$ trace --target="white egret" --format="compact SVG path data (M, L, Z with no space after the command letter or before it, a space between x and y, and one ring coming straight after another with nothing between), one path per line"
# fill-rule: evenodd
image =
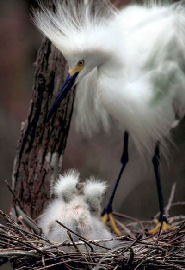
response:
M59 178L54 186L54 193L56 198L50 202L39 219L38 224L40 228L42 228L43 233L49 240L59 242L63 242L67 240L70 240L66 229L59 225L56 221L60 222L76 233L87 239L91 240L112 239L113 235L106 229L103 223L99 220L101 206L101 202L106 188L105 183L95 179L90 179L85 183L83 189L83 184L80 185L79 180L79 174L76 170L71 170L66 173L59 176ZM119 242L115 241L112 241L110 242L103 242L103 246L110 248L114 246ZM79 237L75 235L72 235L74 241L80 241ZM80 247L80 249L84 251L84 246ZM68 251L71 248L67 248Z
M139 152L148 152L153 158L153 162L157 186L161 214L159 220L167 228L167 220L165 216L159 171L160 153L160 145L164 147L170 138L170 129L184 116L185 108L185 9L181 3L160 5L153 4L147 5L132 5L117 11L107 0L101 1L71 1L58 2L55 13L42 6L40 12L35 13L35 20L38 27L64 55L69 65L69 74L48 115L49 120L71 87L76 84L76 112L78 123L88 134L98 130L100 122L107 129L110 116L117 120L120 126L125 130L124 137L124 148L121 160L122 165L108 204L103 213L104 221L111 217L113 199L122 173L128 160L128 143L130 134Z

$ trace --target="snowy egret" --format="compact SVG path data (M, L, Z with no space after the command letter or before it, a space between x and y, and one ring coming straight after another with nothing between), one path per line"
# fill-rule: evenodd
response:
M50 119L69 90L76 84L76 112L78 123L88 134L98 130L100 122L106 130L109 125L109 118L112 117L118 121L120 126L124 129L124 148L121 160L122 165L108 204L103 212L104 220L111 219L112 203L121 176L128 161L128 146L129 136L131 136L139 152L148 152L152 158L159 197L160 215L159 221L163 223L163 228L168 227L164 209L159 167L161 149L165 149L166 143L170 138L170 129L184 116L185 108L185 8L180 4L172 4L158 5L154 4L129 6L119 11L112 7L108 0L100 1L83 1L77 2L74 0L58 2L55 13L42 6L42 11L35 14L35 20L38 27L62 53L68 62L69 70L66 80L53 105L48 115L48 120ZM158 228L159 223L154 231Z
M79 192L79 174L76 170L71 170L66 173L62 175L60 175L54 187L54 193L56 197L53 201L50 202L39 219L38 224L42 229L43 233L48 239L52 241L63 242L66 240L70 240L66 230L55 221L57 220L81 236L91 240L112 239L113 237L111 233L107 230L99 218L100 205L106 188L105 183L95 179L89 179L84 185L81 185L81 192ZM115 241L102 243L106 247L111 247L115 246L119 242ZM74 242L80 240L77 235L73 235ZM79 249L84 250L83 246Z

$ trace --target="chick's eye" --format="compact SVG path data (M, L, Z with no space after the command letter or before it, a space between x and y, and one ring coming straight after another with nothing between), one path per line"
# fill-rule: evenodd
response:
M78 62L78 66L83 66L85 62L84 60L81 60Z

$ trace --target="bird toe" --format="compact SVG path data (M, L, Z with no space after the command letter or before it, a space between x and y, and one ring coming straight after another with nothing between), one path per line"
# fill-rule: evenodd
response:
M153 220L153 221L155 225L155 227L149 230L148 233L150 234L154 234L158 232L159 232L159 231L161 227L161 232L163 232L172 228L174 228L174 226L169 224L165 221L162 222L162 224L161 226L161 221L160 221L156 219Z
M118 236L121 236L122 234L118 228L116 224L113 216L112 213L108 213L110 214L104 214L101 218L102 221L105 225L109 220L110 226L115 234Z

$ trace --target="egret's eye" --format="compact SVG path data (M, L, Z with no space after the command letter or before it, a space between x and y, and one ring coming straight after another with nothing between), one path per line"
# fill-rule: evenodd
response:
M84 66L85 62L84 60L81 60L76 64L81 67Z

